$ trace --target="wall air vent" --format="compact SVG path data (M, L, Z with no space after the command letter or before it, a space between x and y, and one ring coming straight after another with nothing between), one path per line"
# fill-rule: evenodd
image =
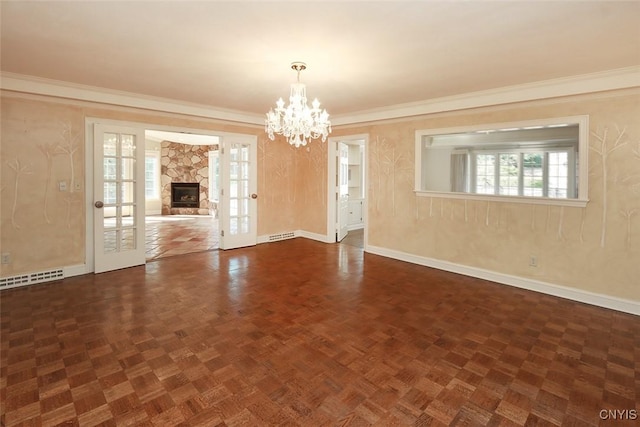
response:
M64 278L64 273L62 269L52 270L34 273L24 274L8 277L0 278L0 290L16 287L57 280L60 280Z
M282 233L271 235L269 236L268 241L271 242L289 239L291 239L295 237L295 233L293 232L284 232L286 233Z

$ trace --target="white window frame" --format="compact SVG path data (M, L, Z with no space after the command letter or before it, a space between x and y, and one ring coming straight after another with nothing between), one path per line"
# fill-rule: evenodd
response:
M145 198L147 201L152 200L160 200L161 194L160 170L161 166L160 162L161 160L160 152L155 150L145 150ZM146 175L147 170L146 167L146 162L147 158L154 158L156 162L154 170L154 178L156 197L151 197L146 194L147 187L146 186L147 182Z
M549 148L529 149L502 149L472 150L470 153L470 188L475 189L477 182L477 156L486 154L495 155L497 159L494 168L494 193L489 195L499 195L500 177L500 166L499 155L504 154L517 154L518 160L518 197L537 197L535 196L524 196L524 168L522 167L524 154L529 153L543 153L542 173L543 185L542 189L543 197L554 199L563 199L556 197L549 197L549 153L566 153L568 166L567 177L567 194L575 194L576 188L576 166L575 158L576 152L574 147L556 147L550 146ZM488 195L485 193L472 193L475 194L483 194Z
M515 122L435 129L423 129L415 131L415 180L414 193L420 197L439 197L443 198L490 201L550 205L580 207L585 207L588 202L588 185L589 119L588 115L563 117ZM423 149L426 138L431 136L472 132L476 132L491 129L509 129L509 128L557 125L571 123L578 124L579 130L577 159L578 169L569 175L573 186L578 185L578 193L577 198L560 198L513 195L496 195L472 193L462 193L422 190ZM541 151L557 151L557 147L550 146ZM569 164L575 165L576 155L575 150ZM472 182L470 187L475 189ZM471 161L472 166L476 163ZM577 182L575 176L577 171Z

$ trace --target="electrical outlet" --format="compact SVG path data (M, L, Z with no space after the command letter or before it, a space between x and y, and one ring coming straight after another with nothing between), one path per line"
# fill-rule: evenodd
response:
M532 255L531 257L530 255L529 266L533 267L537 267L538 266L538 262L537 257Z
M2 253L1 258L1 264L9 264L11 261L11 254L9 253Z
M67 191L67 182L65 181L60 181L58 182L59 190L62 192Z

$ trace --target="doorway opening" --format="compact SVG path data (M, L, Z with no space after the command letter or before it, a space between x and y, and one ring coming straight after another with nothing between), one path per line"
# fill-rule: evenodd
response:
M366 247L366 207L367 203L366 196L367 175L366 150L368 135L354 135L344 137L330 138L328 154L328 180L327 241L333 242L350 241L361 247Z
M171 256L219 249L219 227L218 220L219 156L220 138L216 136L186 133L173 131L145 130L145 246L146 260L149 261Z

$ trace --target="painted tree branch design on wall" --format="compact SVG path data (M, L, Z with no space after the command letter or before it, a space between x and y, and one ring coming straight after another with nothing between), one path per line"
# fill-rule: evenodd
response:
M29 165L23 165L18 157L13 160L6 163L14 172L15 179L14 180L14 188L13 201L11 213L11 223L14 228L19 229L21 228L16 221L16 214L18 202L20 177L27 174L31 174L32 172Z
M259 156L263 160L261 161L262 167L262 177L260 181L260 185L264 188L270 188L270 184L268 184L268 180L271 175L266 173L269 168L270 160L274 158L272 151L268 150L268 142L265 138L261 138L258 142L258 146ZM274 194L275 193L271 192L271 197L270 204L274 204ZM269 202L269 198L264 198L265 202Z
M43 213L46 224L51 224L51 220L48 214L48 197L51 184L53 161L53 157L58 153L56 153L58 145L55 143L46 143L42 144L38 144L37 148L42 152L46 159L46 172L45 183L43 207Z
M66 205L66 216L67 228L71 228L73 223L71 219L72 214L75 210L73 208L73 204L78 203L81 201L77 198L80 197L73 194L69 194L68 196L64 198L64 201Z
M383 159L384 153L390 150L390 146L385 139L380 140L380 136L377 136L372 142L371 152L372 166L375 171L371 174L377 178L372 192L375 199L375 207L377 212L380 212L380 208L384 177L385 172L388 173L384 168Z
M632 217L640 212L636 209L631 209L627 208L627 209L619 212L625 218L626 222L626 238L625 240L627 248L630 248L631 242L632 221Z
M74 192L75 188L75 180L74 157L75 153L79 150L79 134L72 129L71 123L67 122L61 122L62 129L60 133L61 142L57 147L57 154L63 154L68 156L70 168L70 177L69 192Z
M307 160L310 170L312 170L316 173L321 173L326 162L326 156L323 154L327 152L323 144L320 140L318 145L314 146L319 148L313 148L307 147L306 151L307 155ZM317 195L323 206L326 206L325 187L326 179L315 179Z
M394 217L396 213L396 196L395 192L396 182L396 176L399 175L401 179L405 178L406 173L412 173L412 165L404 165L407 156L396 150L396 145L387 142L386 138L380 139L377 135L372 145L371 158L376 172L374 174L377 178L377 182L375 186L376 192L375 196L376 204L376 211L380 211L381 196L385 193L381 190L386 189L387 182L391 188L390 201L391 199L391 212Z
M275 181L271 186L271 188L285 189L284 194L280 194L282 198L282 201L295 202L296 200L296 181L291 178L296 169L295 148L294 146L290 146L287 150L288 152L286 156L273 156L274 164L271 168L271 172L272 182ZM279 195L278 193L273 192L272 197L274 203Z
M603 249L605 247L606 239L607 216L608 204L608 159L611 154L622 147L628 142L625 140L626 134L626 128L621 129L615 124L616 136L611 139L609 132L609 128L605 127L602 132L592 131L591 133L599 144L589 148L601 157L602 177L602 223L600 245Z
M560 206L559 219L558 223L557 236L558 240L563 240L564 236L563 228L564 222L564 218L565 210L564 206Z
M627 249L631 248L632 220L634 216L640 213L640 209L627 206L625 209L620 211L620 213L626 221L626 238L625 240ZM636 196L640 196L640 174L635 174L622 179L622 183L628 186L628 191ZM637 147L632 149L632 156L640 162L640 141L636 143ZM640 170L640 167L639 167L634 170Z

